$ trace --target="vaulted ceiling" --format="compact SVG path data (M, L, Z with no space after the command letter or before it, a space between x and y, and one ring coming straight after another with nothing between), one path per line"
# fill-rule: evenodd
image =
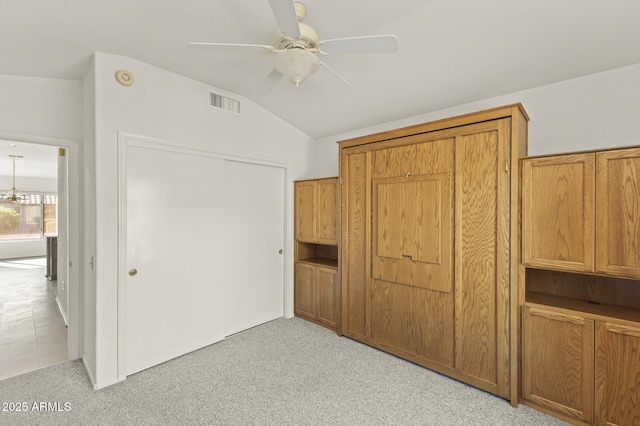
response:
M322 39L384 34L396 34L400 47L397 53L328 56L321 59L351 84L352 88L324 66L297 88L284 78L269 90L264 85L273 68L273 55L252 50L229 51L189 46L192 41L259 44L272 44L277 25L267 0L24 0L3 2L0 18L0 74L80 79L93 51L125 55L247 97L311 136L317 138L431 111L633 64L640 63L640 2L636 0L407 0L382 1L358 0L304 0L309 12L304 22L312 26Z

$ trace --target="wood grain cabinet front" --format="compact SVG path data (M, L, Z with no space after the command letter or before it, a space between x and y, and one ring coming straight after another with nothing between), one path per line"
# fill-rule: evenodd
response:
M592 153L570 154L523 159L523 189L522 193L523 239L522 258L526 266L578 272L592 272L632 278L640 277L640 162L640 148L629 148Z
M596 264L598 272L613 275L633 277L640 277L640 148L626 149L596 153Z
M338 178L333 177L317 179L294 181L295 195L294 205L295 209L295 246L294 311L295 315L337 331L340 323L340 290L338 274Z
M578 424L592 424L606 426L640 425L640 324L633 322L603 319L600 315L594 316L576 311L559 310L538 306L524 306L522 314L522 398L526 404Z
M612 321L598 321L596 327L596 425L640 425L640 324L633 326Z
M561 413L571 419L591 423L593 419L593 410L594 392L593 388L594 354L594 321L586 319L578 314L568 314L546 309L524 306L522 318L522 398L536 407Z
M574 271L594 271L594 235L595 231L594 206L595 189L594 166L595 159L593 153L534 158L523 161L523 192L522 196L523 228L523 264L532 266L553 268Z
M519 104L360 137L339 142L341 213L340 281L342 289L341 331L345 335L506 398L517 404L517 296L516 291L519 239L517 207L519 188L519 158L526 153L527 117Z
M296 316L302 317L308 319L315 320L317 315L316 304L316 290L317 286L316 279L316 268L314 265L298 262L295 267L294 303L294 312Z
M338 220L337 211L338 194L337 189L337 178L320 179L299 181L295 181L295 235L297 240L322 244L337 245L338 239L337 224Z
M307 319L337 331L339 320L339 292L337 276L337 268L311 264L303 262L296 263L294 297L294 312L296 316Z

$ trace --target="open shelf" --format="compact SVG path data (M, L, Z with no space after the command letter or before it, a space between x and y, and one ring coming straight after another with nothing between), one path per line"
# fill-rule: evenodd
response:
M527 268L526 273L525 302L575 311L599 317L607 317L631 321L640 322L640 280L635 280L547 270Z
M323 266L336 267L338 266L338 247L334 245L329 245L314 243L310 243L297 240L296 243L296 261Z
M313 258L309 258L299 259L298 262L304 263L321 266L336 268L338 267L338 261L333 259L321 258L315 257Z

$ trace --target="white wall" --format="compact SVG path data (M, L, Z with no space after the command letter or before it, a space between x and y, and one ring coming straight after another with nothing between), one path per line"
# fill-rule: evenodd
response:
M96 298L96 279L94 266L96 225L95 190L95 138L96 115L95 94L95 67L92 60L84 73L82 98L83 108L83 150L80 158L81 168L80 175L84 177L79 181L79 192L83 194L82 207L84 214L79 225L81 232L81 245L82 285L79 296L84 313L82 327L82 358L87 371L91 377L91 381L95 383L94 375L97 367L96 348L97 344L96 333L96 318L98 314Z
M10 133L58 138L79 141L82 133L82 125L81 82L77 80L69 80L0 75L0 131L4 135Z
M217 153L286 162L292 165L287 189L292 188L292 179L296 179L305 171L308 151L312 141L309 137L247 99L219 90L214 91L241 100L241 114L238 115L208 107L208 99L210 86L126 57L96 53L95 58L95 207L96 215L95 254L88 247L87 255L96 255L95 310L98 314L95 326L96 338L95 371L91 372L98 388L117 382L117 330L118 212L118 190L117 135L119 131L164 140L183 147L213 151ZM133 86L125 87L118 84L113 76L118 69L126 69L133 73L135 82ZM292 212L288 212L288 227L292 228Z
M37 239L35 240L24 240L4 241L0 241L0 259L13 259L29 257L44 256L46 255L46 239Z
M640 110L640 64L544 86L417 116L319 139L313 147L314 163L305 178L338 175L338 152L337 141L482 110L514 103L522 103L529 116L529 155L539 155L635 145L640 145L640 119L636 116Z
M54 138L79 141L82 127L81 114L81 83L77 80L70 80L0 75L0 139L32 142L36 140L47 140ZM0 258L12 258L44 255L46 246L44 240L38 241L3 242L0 246ZM22 177L18 189L22 191L46 192L57 193L57 183L55 179L39 179ZM6 189L11 186L11 177L2 176L0 180L0 188Z

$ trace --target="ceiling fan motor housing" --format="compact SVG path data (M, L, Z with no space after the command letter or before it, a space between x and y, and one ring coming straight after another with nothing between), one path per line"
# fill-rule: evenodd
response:
M294 48L311 49L315 49L318 41L318 36L315 30L310 26L301 22L299 23L300 31L300 36L296 39L287 38L282 32L278 34L276 45L278 50L282 50Z

